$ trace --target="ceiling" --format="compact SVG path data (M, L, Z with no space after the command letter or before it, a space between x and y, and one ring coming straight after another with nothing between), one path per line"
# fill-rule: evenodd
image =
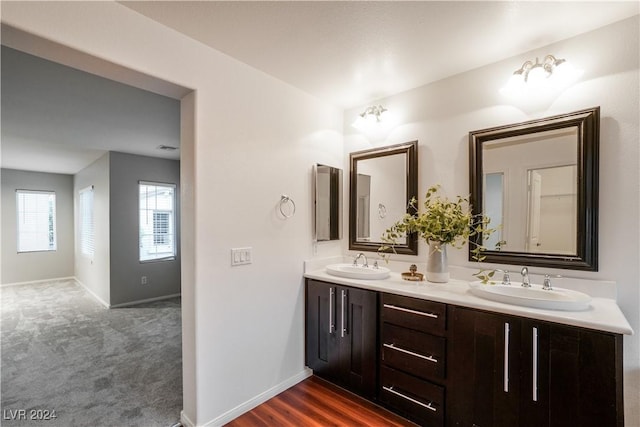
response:
M124 1L125 6L339 107L346 108L356 106L511 57L612 23L639 13L639 3L635 1L620 2L496 1L300 1L296 2L264 1Z
M179 150L171 151L157 149L161 145L178 147L180 138L180 101L140 89L40 58L2 45L1 58L1 106L2 168L56 173L75 174L109 151L116 151L162 158L179 159Z
M614 2L418 1L407 2L393 1L296 2L264 1L123 1L123 5L340 108L353 107L517 55L606 25L639 14L640 4L636 1ZM122 124L90 116L99 131L93 133L87 126L87 115L93 110L91 103L101 104L99 92L107 87L98 77L52 63L57 73L9 70L14 59L6 57L4 48L2 62L2 167L74 174L108 150L163 157L172 157L155 149L159 144L176 145L176 141L164 141L153 128L158 117L168 114L170 99L111 81L118 89L105 92ZM117 111L123 101L111 98L114 94L143 103L128 112L148 114L146 120L127 123L127 115ZM53 94L55 98L45 102L33 93ZM31 105L25 108L24 95L30 96ZM151 101L157 96L158 104L143 104ZM32 56L27 63L39 60Z

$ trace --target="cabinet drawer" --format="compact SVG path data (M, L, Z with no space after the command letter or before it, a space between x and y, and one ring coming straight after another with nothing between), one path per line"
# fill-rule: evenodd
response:
M383 294L381 300L381 318L383 322L389 323L400 326L424 332L441 335L445 334L446 324L446 304L389 294Z
M446 338L435 336L385 323L382 324L382 338L381 357L384 364L426 379L444 379L445 375L446 345Z
M401 414L423 426L440 427L444 425L444 388L442 387L390 368L382 366L380 371L381 375L380 382L379 398L381 402L396 410Z

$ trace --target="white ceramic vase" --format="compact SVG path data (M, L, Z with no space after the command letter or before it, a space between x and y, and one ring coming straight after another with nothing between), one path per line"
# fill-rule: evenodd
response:
M438 283L447 283L450 277L448 267L447 253L446 252L447 245L436 241L429 241L429 250L427 263L426 276L427 281Z

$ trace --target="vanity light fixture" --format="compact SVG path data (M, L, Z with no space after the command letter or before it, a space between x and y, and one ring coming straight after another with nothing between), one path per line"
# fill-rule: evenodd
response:
M373 125L381 123L383 120L384 113L389 111L381 105L367 107L362 113L360 113L352 125L355 128L361 130L369 127Z
M576 70L567 60L558 58L550 54L545 56L541 63L537 57L534 61L527 61L517 70L512 75L505 87L501 88L501 92L505 94L517 94L546 87L559 89L567 86L579 78L583 70Z

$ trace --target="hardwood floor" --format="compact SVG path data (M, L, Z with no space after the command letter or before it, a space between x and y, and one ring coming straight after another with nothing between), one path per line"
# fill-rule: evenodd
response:
M289 427L364 426L414 426L416 425L380 407L315 376L312 376L239 417L226 425L228 427L251 427L268 426Z

